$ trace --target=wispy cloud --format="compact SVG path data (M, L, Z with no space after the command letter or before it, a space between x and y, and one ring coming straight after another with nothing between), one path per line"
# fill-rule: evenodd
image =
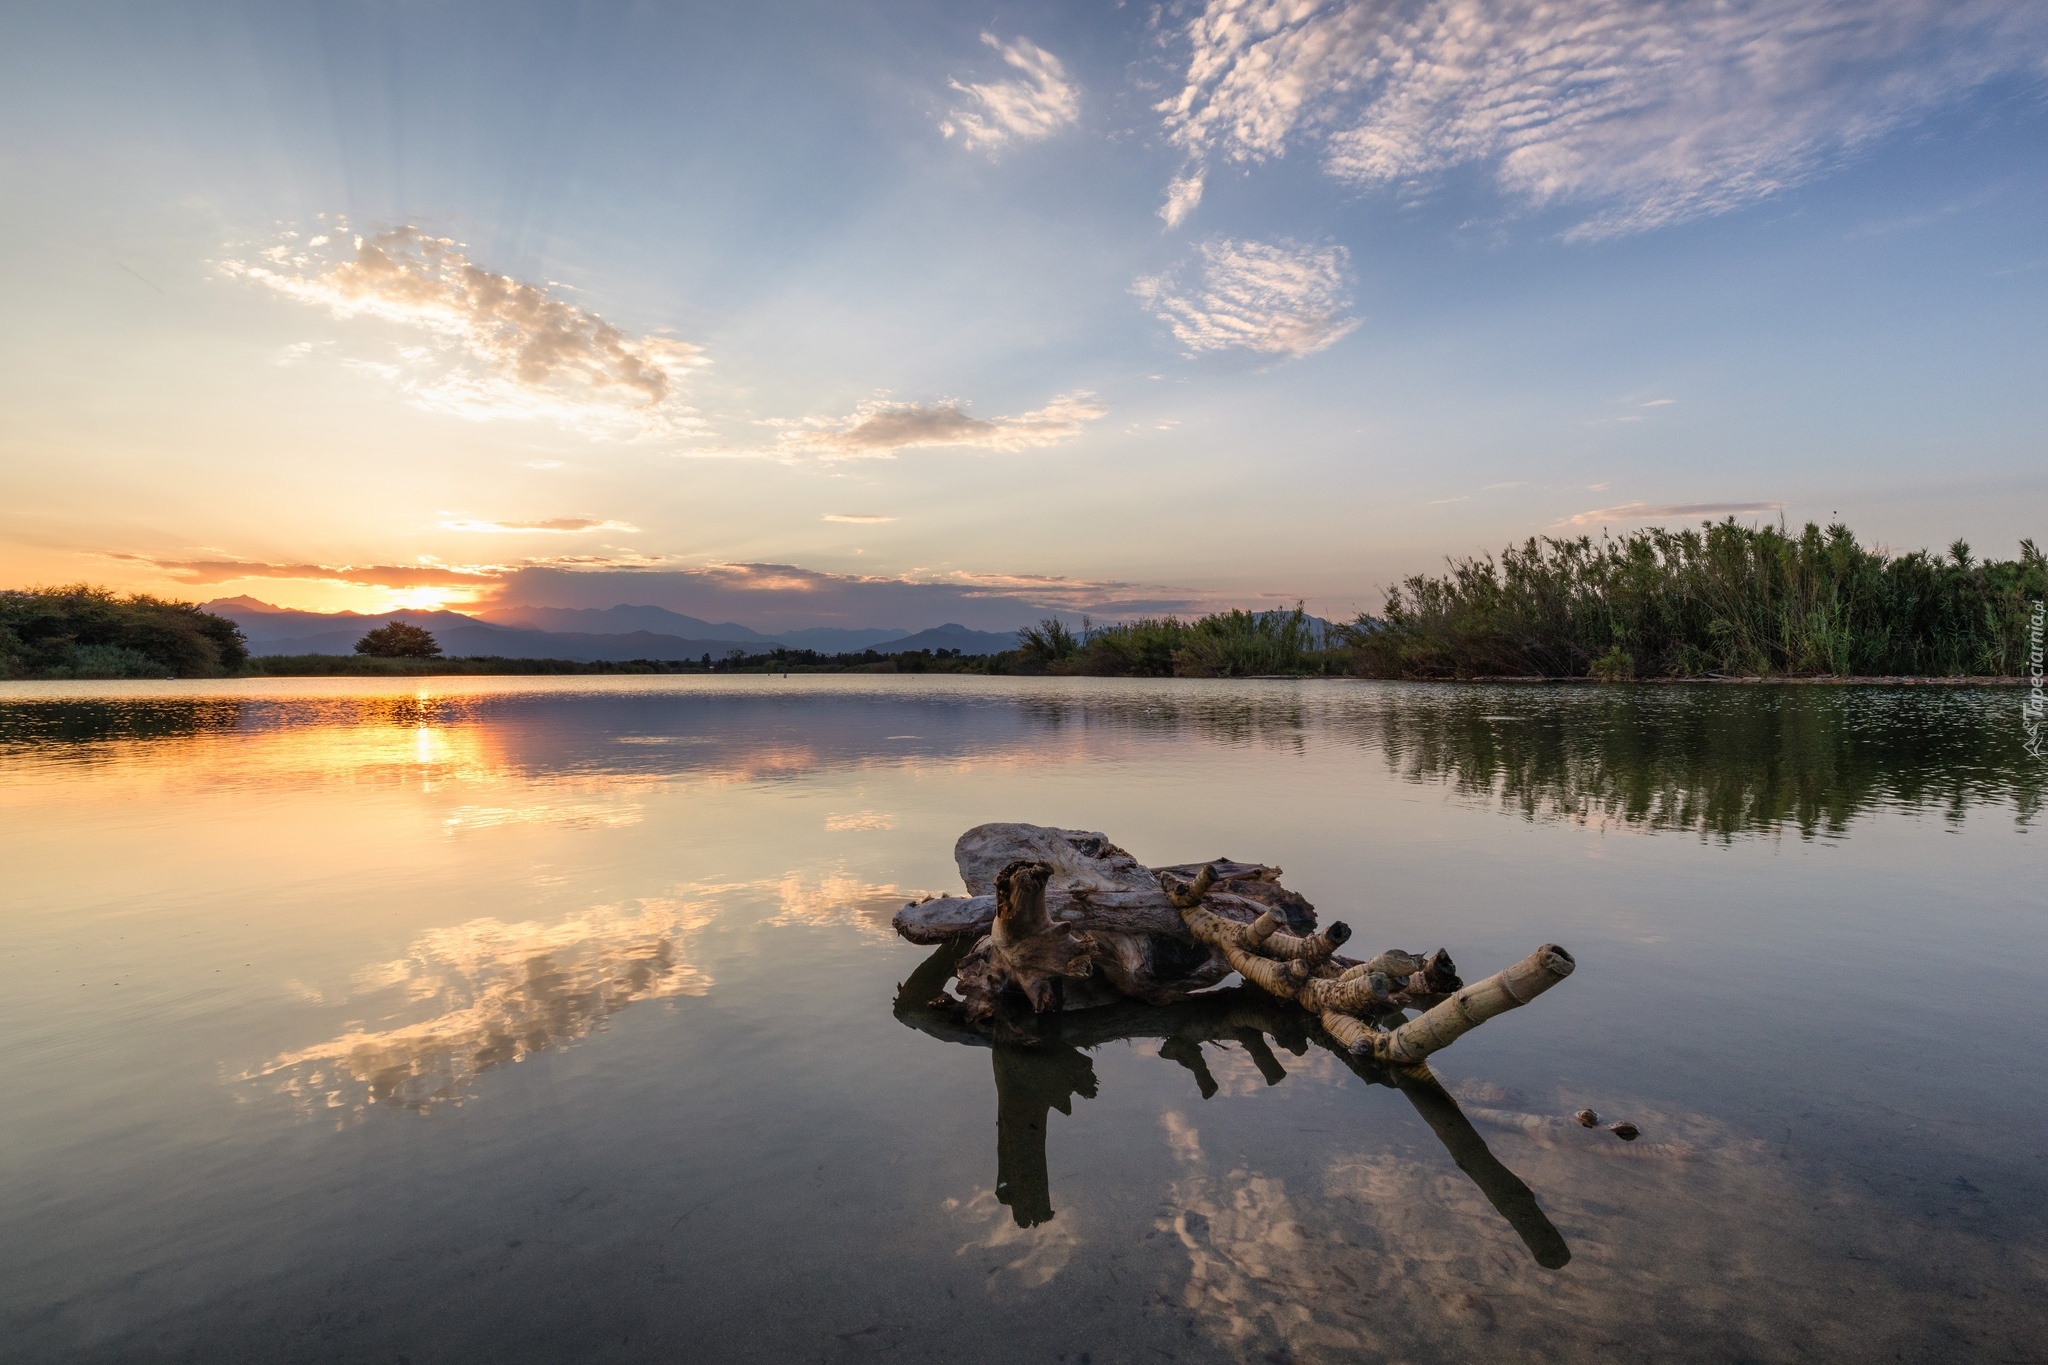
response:
M1295 142L1319 143L1328 174L1360 187L1404 183L1468 163L1489 167L1498 186L1523 205L1586 204L1594 210L1573 235L1592 237L1632 232L1742 207L1822 173L1877 139L2000 75L2039 68L2048 50L2048 6L1997 0L1731 0L1709 5L1660 0L1519 0L1482 6L1466 0L1212 0L1183 29L1189 60L1182 89L1157 107L1197 178L1209 158L1250 163L1280 156Z
M465 532L517 534L577 534L597 532L638 533L640 528L624 522L585 516L569 516L535 520L511 521L451 517L438 523L442 529Z
M828 513L823 515L823 520L829 522L857 524L877 524L894 522L898 518L892 515Z
M386 588L457 587L478 588L490 584L503 570L495 566L408 565L287 563L233 560L183 560L114 552L109 558L148 567L178 581L195 585L210 585L250 579L300 580Z
M367 317L417 328L428 344L401 348L396 363L357 362L357 368L394 382L420 407L472 419L551 420L592 435L679 435L696 427L695 415L677 400L677 380L704 360L701 348L675 339L627 334L589 310L550 295L548 289L482 269L455 242L406 226L370 237L298 239L296 232L245 259L221 261L220 270L346 319Z
M1564 519L1564 524L1581 526L1619 522L1645 522L1666 520L1766 514L1780 511L1785 505L1780 501L1757 501L1753 502L1735 502L1672 504L1649 504L1638 502L1581 512Z
M1205 175L1197 168L1177 176L1169 182L1164 202L1158 212L1168 228L1177 228L1189 217L1200 202L1205 187Z
M1007 451L1046 447L1070 440L1109 411L1086 392L1057 397L1041 409L1014 416L983 419L968 414L962 402L950 400L928 404L877 399L861 405L844 418L812 418L788 424L777 445L776 453L834 460L893 457L899 450L944 447Z
M1349 253L1341 246L1312 247L1290 242L1270 243L1216 239L1201 245L1191 273L1188 266L1137 280L1132 292L1171 328L1176 338L1192 352L1245 349L1260 353L1297 357L1321 350L1351 332L1359 322L1349 315Z
M967 148L996 151L1014 142L1044 139L1079 120L1079 90L1067 77L1063 64L1052 53L1023 38L1007 44L986 32L981 40L997 52L1005 64L1019 73L1019 78L981 84L950 83L952 89L970 98L970 106L950 112L939 126L945 138L958 137Z

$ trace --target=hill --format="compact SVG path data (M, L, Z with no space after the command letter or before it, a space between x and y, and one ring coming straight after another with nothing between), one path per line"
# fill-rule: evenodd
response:
M245 596L207 602L201 609L233 621L241 628L253 656L349 654L365 632L396 620L430 630L446 655L616 663L639 659L723 659L736 650L753 656L781 647L838 655L873 648L887 651L952 649L973 656L993 654L1016 646L1015 634L975 631L952 623L909 635L899 629L814 627L768 635L734 623L714 624L657 607L624 605L605 609L510 607L475 616L452 611L401 610L377 614L308 612L282 608Z

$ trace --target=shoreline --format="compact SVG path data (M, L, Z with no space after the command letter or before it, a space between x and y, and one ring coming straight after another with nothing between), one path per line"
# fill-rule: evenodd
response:
M250 669L233 677L422 677L445 676L654 675L722 677L863 674L929 675L950 677L1125 678L1147 681L1171 681L1176 679L1129 674L989 672L970 667L902 668L889 661L844 667L796 666L785 668L703 668L693 663L673 661L586 662L562 660L508 660L493 658L420 661L433 667L379 667L354 664L331 668L282 670ZM1709 675L1615 679L1534 675L1483 675L1466 678L1384 678L1345 673L1247 674L1236 678L1186 679L1194 681L1300 681L1317 679L1433 685L1611 686L1646 685L2027 687L2032 683L2027 676L1921 675Z

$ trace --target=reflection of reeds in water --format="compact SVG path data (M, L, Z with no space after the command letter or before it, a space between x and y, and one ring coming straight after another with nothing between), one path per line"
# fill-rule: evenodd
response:
M2048 771L2024 754L2018 725L2001 725L1983 695L1951 692L1708 688L1525 690L1431 689L1396 698L1376 716L1375 737L1390 766L1411 781L1439 783L1527 818L1606 822L1655 830L1691 831L1722 838L1794 828L1804 836L1842 832L1855 819L1881 807L1941 810L1958 819L1970 805L2008 804L2026 821L2041 809Z
M408 1007L434 1009L429 1017L375 1031L356 1026L328 1041L277 1057L257 1073L308 1107L355 1112L380 1103L422 1111L458 1100L480 1073L541 1050L561 1046L601 1029L610 1016L638 1000L707 993L712 980L684 957L688 937L712 919L712 907L696 900L642 900L633 912L602 906L553 924L482 919L427 932L414 941L406 956L358 972L356 984L361 995L399 994Z
M1779 1154L1705 1117L1636 1106L1628 1111L1647 1131L1643 1144L1622 1144L1604 1132L1530 1131L1514 1118L1490 1125L1501 1156L1529 1178L1573 1247L1569 1267L1540 1270L1474 1185L1453 1169L1396 1151L1339 1154L1310 1188L1294 1189L1243 1159L1210 1159L1191 1120L1166 1113L1166 1142L1178 1161L1159 1228L1179 1241L1186 1258L1161 1287L1165 1305L1238 1359L1557 1360L1561 1342L1604 1359L1949 1359L1966 1340L1975 1358L2031 1358L2029 1307L2048 1289L2048 1262L1997 1237L1966 1232L1951 1220L1902 1219L1857 1189L1814 1185Z

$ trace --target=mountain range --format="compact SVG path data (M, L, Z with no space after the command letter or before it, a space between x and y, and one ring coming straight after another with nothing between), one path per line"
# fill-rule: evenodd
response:
M737 649L754 655L781 646L830 654L874 648L883 652L954 649L968 655L993 654L1016 646L1015 633L975 631L953 623L910 634L901 629L816 627L768 635L734 623L711 623L658 607L622 605L600 610L512 606L475 616L449 611L403 610L377 614L308 612L282 608L246 596L208 601L203 609L237 622L253 655L349 654L364 632L398 620L431 631L446 655L568 659L583 662L722 657Z

